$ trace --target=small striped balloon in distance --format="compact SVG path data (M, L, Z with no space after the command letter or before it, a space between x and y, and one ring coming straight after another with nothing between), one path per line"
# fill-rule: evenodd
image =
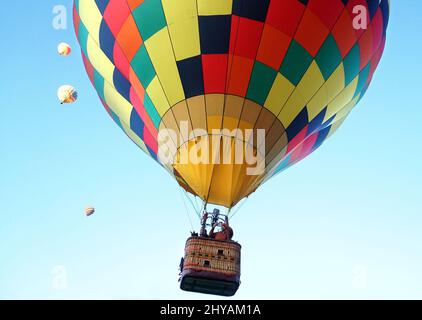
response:
M76 102L77 98L78 98L78 94L76 90L73 86L69 85L63 85L58 89L57 94L58 98L61 104L70 104Z
M88 217L94 214L95 212L95 208L93 207L89 207L85 208L85 215Z
M59 55L64 56L69 56L71 54L72 50L71 46L68 44L64 42L60 42L57 48L57 52L58 50Z

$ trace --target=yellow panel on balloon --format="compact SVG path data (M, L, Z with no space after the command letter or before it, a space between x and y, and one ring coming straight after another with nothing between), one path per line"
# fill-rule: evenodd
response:
M233 1L234 0L211 0L213 1L205 0L197 0L198 6L198 11L199 15L203 16L214 15L228 15L232 13Z
M326 82L325 87L327 91L328 104L332 102L337 96L345 87L345 81L344 66L342 62L338 68L337 68Z
M109 84L110 83L105 82L104 89L104 94L106 103L110 106L115 114L124 122L130 125L131 112L133 108L131 104L122 96L118 93L114 87Z
M274 115L278 115L282 107L287 101L293 91L295 87L289 80L279 73L278 73L272 87L264 104L264 106L274 114Z
M169 103L172 106L185 99L184 93L173 51L167 27L163 29L147 40L145 43L147 50L163 88Z
M278 117L285 128L287 128L293 121L306 105L306 102L302 96L299 91L295 90L287 102L282 108L282 109L279 114Z
M329 119L343 108L353 99L358 83L358 77L356 77L331 103L329 103L325 117L324 121L327 121Z
M197 16L197 0L185 0L181 1L169 0L161 0L163 8L166 18L167 24L169 25L186 20L190 19Z
M315 95L307 104L307 109L309 121L312 121L321 111L323 109L326 107L329 101L327 95L326 86L325 83L322 87Z
M328 134L327 138L330 138L341 126L345 120L348 114L346 116L340 119L336 122L331 125L330 130Z
M105 80L106 82L113 83L113 79L115 67L114 66L98 45L93 39L89 37L88 40L87 45L88 57L93 67L98 70L101 75Z
M200 39L199 34L198 17L187 19L173 24L168 26L170 33L171 40L174 50L175 56L177 61L183 60L191 57L200 55L201 51L200 46Z
M156 75L149 85L146 91L151 100L160 116L163 117L165 113L169 110L170 106L167 99L160 82L157 77Z
M301 94L305 102L308 102L323 85L325 81L321 72L316 62L313 61L300 82L297 86L296 90Z
M80 0L79 3L79 15L81 20L86 28L89 32L89 35L93 38L95 42L99 43L99 38L101 23L103 18L101 13L98 9L93 0Z
M359 102L360 94L359 94L352 100L340 110L337 113L335 118L333 122L334 123L347 116L350 112L356 105Z

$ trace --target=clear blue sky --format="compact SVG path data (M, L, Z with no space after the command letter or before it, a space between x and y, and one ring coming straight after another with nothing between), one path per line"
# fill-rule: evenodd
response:
M105 113L84 71L70 20L67 32L52 29L52 8L58 1L43 0L33 4L23 1L5 2L0 12L1 58L0 188L0 298L106 299L111 298L150 299L207 299L211 297L179 291L177 281L178 265L190 227L178 188L165 171L144 155L120 130ZM233 220L237 240L243 244L242 284L235 298L241 299L422 298L422 249L421 170L422 112L420 81L422 45L420 39L422 2L393 0L388 40L383 58L368 93L339 131L314 154L269 182L250 198ZM64 82L79 88L80 98L75 105L61 106L57 103L56 90ZM59 41L68 41L76 51L68 59L57 56L56 47ZM97 214L87 219L83 213L85 205L95 205ZM55 284L64 271L67 278L63 286ZM70 15L71 1L64 1L68 6Z

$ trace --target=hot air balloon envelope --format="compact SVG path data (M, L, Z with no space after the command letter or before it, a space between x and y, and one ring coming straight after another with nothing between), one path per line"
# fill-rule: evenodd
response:
M353 108L363 97L371 81L384 49L389 13L389 0L309 0L173 0L111 1L76 0L74 8L74 24L87 72L107 112L118 125L144 152L163 165L184 189L209 203L232 207L253 192L267 180L311 154L339 127ZM186 161L186 155L200 155L200 161ZM207 144L217 146L207 154L204 150ZM355 24L356 20L367 21L367 25ZM238 150L244 154L238 158ZM290 187L285 184L280 190Z
M91 207L87 207L85 210L85 212L86 216L90 216L94 214L95 212L95 208Z
M73 103L77 100L78 94L76 90L73 86L67 85L62 85L58 90L57 95L60 102L62 104L66 103L67 104Z
M68 56L70 55L72 50L71 49L70 45L66 43L63 42L59 44L57 48L58 52L61 56Z

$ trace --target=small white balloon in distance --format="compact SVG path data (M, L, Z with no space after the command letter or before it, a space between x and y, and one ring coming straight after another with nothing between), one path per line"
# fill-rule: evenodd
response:
M57 95L59 100L61 104L70 104L76 102L77 98L78 98L78 94L76 90L73 86L69 85L62 85L58 90Z
M64 42L63 42L59 44L57 48L59 55L64 56L69 56L71 54L72 50L71 46L68 44Z

